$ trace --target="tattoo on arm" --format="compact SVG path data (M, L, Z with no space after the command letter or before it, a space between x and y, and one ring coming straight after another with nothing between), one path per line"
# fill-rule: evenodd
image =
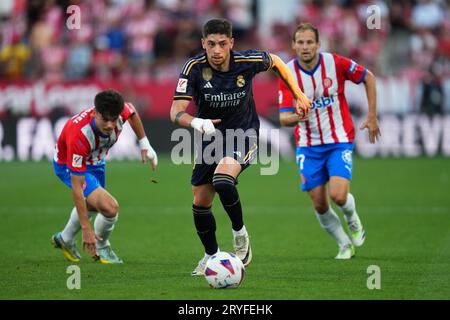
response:
M179 123L179 119L180 119L182 115L186 113L185 111L181 111L177 113L175 117L175 122L178 123Z

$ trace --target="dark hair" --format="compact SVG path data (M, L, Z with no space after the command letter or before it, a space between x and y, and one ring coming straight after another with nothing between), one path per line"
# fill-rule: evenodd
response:
M103 117L107 119L112 118L116 118L122 113L124 106L124 102L123 98L121 94L111 89L99 92L95 97L94 102L95 108Z
M310 23L300 23L302 24L298 25L294 33L293 34L293 41L295 41L295 37L298 32L302 32L308 30L314 32L316 40L316 42L319 42L319 32L317 28L313 25Z
M224 19L212 19L208 21L207 21L203 27L203 38L205 38L210 34L221 34L225 35L230 38L232 37L232 26L230 22L228 20Z

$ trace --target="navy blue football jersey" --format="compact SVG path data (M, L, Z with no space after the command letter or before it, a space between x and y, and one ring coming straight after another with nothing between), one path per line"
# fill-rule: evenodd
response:
M252 87L253 77L258 73L272 68L272 60L268 52L255 50L237 51L232 50L230 54L230 64L229 71L223 72L213 69L209 64L205 53L200 54L188 60L182 69L173 100L194 100L197 107L197 117L205 119L219 119L223 120L215 127L223 132L227 129L241 129L246 130L251 128L259 130L259 120L256 111Z

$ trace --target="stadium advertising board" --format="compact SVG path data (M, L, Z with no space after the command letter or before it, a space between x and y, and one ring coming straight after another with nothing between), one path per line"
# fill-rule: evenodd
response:
M367 135L357 131L355 146L357 154L366 158L377 157L414 157L423 156L432 157L441 155L446 157L450 156L450 115L429 117L425 115L413 115L402 116L386 115L380 117L380 123L382 134L380 142L376 144L369 144ZM0 161L32 161L51 160L57 136L68 118L64 116L55 118L18 117L5 118L0 121ZM179 141L175 141L170 137L174 127L168 120L154 119L152 120L144 120L147 132L151 133L152 142L161 152L170 152ZM139 150L137 142L129 126L126 125L120 139L109 155L109 159L122 160L139 159ZM286 133L283 128L277 138L269 141L272 146L280 150L281 157L290 157L294 148L293 137L290 132ZM262 130L275 130L277 123L272 124L267 121L262 121ZM355 118L355 126L357 129L364 118ZM265 139L264 134L260 139Z

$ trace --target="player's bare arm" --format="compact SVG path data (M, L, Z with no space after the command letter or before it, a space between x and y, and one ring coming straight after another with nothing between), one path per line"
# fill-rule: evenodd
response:
M97 239L101 240L95 233L89 221L87 207L86 202L84 198L83 191L83 185L85 182L85 176L71 175L72 188L72 192L73 200L77 210L82 231L82 236L83 250L85 250L92 256L96 256L96 241Z
M368 101L368 110L369 108L368 114L365 120L361 126L360 130L368 129L369 133L369 141L374 144L379 138L381 134L378 122L377 116L376 85L376 78L370 70L367 70L364 82L367 97Z
M272 68L277 75L283 80L288 87L292 93L296 102L296 111L302 118L308 115L312 103L300 89L297 84L292 74L287 67L283 61L278 56L274 54L270 54L273 64Z
M286 126L291 127L295 126L299 123L297 122L306 121L307 117L302 117L297 113L293 111L286 111L280 113L280 123L282 126Z
M194 118L194 117L187 113L186 110L189 105L190 101L188 100L173 100L170 112L170 117L171 121L185 127L190 127L190 124Z
M174 100L171 107L170 114L171 121L185 127L192 127L200 132L209 134L214 132L214 125L219 123L222 121L219 119L204 119L196 118L186 112L186 110L189 105L190 101L188 100Z
M156 170L157 165L158 161L157 155L155 151L150 144L146 136L142 121L138 113L136 111L128 120L131 127L139 141L139 146L140 144L142 162L145 164L147 160L147 158L150 159L152 170Z

